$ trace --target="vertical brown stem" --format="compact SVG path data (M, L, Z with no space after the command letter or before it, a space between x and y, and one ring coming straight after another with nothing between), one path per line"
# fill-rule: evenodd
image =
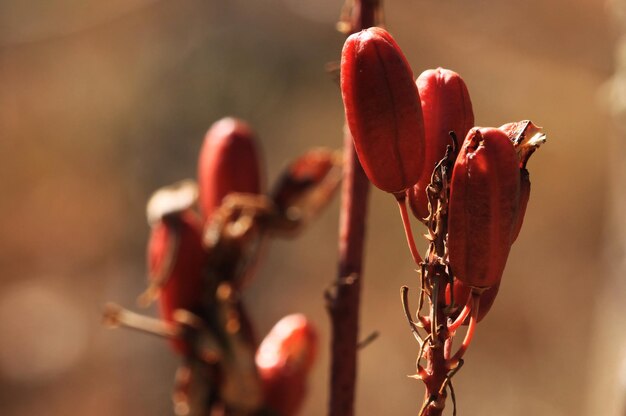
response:
M426 370L429 376L424 382L426 386L426 395L425 399L428 404L423 414L425 416L438 416L442 415L444 409L447 396L445 389L441 389L445 382L449 370L444 355L444 344L441 343L431 349L430 355L428 357L428 365Z
M329 415L334 416L351 416L354 412L354 407L358 334L361 277L367 200L369 184L355 153L350 134L346 131L345 144L345 166L340 223L339 250L340 254L337 289L330 305L330 311L332 328L331 351L331 385Z
M427 363L426 370L426 375L423 381L426 387L425 398L425 408L422 416L439 416L443 413L447 396L445 388L442 388L449 373L448 361L446 359L446 350L449 334L445 324L447 317L444 311L445 305L439 303L433 312L437 317L437 321L444 324L438 329L429 344L426 356Z
M377 16L380 15L379 11L382 0L354 0L351 16L352 34L368 28L374 26L378 23L376 20Z
M446 381L451 370L449 358L452 339L447 325L448 315L445 302L441 301L440 292L445 291L446 285L451 281L447 261L441 259L447 259L447 249L446 245L448 204L449 196L448 179L457 154L449 148L445 157L435 168L429 189L429 197L431 209L428 223L431 242L427 253L423 279L430 290L429 296L432 302L430 338L425 356L427 362L425 374L423 379L426 389L425 401L419 416L442 416L447 396L446 387Z
M331 320L331 370L329 412L329 416L353 416L354 406L356 375L360 293L368 191L369 184L357 157L347 125L344 130L344 174L343 178L339 236L339 267L335 293L330 299L328 307ZM355 0L351 12L351 33L376 25L375 19L379 5L379 0Z
M437 249L439 240L443 237L437 233L437 239L431 244L427 258L426 278L432 286L431 297L432 301L430 338L425 357L427 362L425 375L423 379L426 389L424 407L420 416L438 416L442 414L447 396L444 385L447 376L450 369L446 355L450 335L446 323L448 317L445 312L445 303L439 301L439 292L445 290L446 276L441 264L437 264L437 258L445 254ZM438 214L437 223L441 220Z

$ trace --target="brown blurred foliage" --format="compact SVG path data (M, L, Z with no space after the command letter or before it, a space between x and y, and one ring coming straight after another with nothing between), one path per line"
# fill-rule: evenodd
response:
M224 114L248 119L260 136L269 184L286 161L314 145L341 147L342 117L341 95L323 65L338 59L343 37L333 29L343 0L130 1L5 0L0 3L0 259L0 415L171 415L169 395L176 361L162 341L125 331L107 331L98 324L101 307L109 299L131 307L145 284L144 250L148 229L144 216L144 203L155 188L195 174L196 158L205 129ZM613 34L603 3L596 0L500 0L388 0L385 5L387 28L394 34L417 75L425 68L444 66L461 73L470 89L478 125L495 125L528 117L545 128L550 142L529 162L533 187L524 228L511 253L498 299L488 318L481 323L464 368L455 379L460 415L580 415L586 398L588 369L583 358L589 353L590 305L604 274L600 255L606 192L608 117L600 104L598 89L611 73ZM394 202L380 191L372 192L361 326L362 335L380 329L382 337L361 352L357 410L361 415L415 414L421 402L422 386L405 376L413 372L417 347L403 319L398 295L401 284L417 285ZM261 335L287 313L304 312L320 326L322 348L303 415L323 415L326 404L328 324L321 294L336 274L337 202L299 240L274 242L247 297Z

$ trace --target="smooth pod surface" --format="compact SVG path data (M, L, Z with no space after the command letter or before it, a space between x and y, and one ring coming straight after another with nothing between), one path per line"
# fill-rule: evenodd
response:
M431 180L431 176L435 166L445 155L447 146L452 145L452 139L449 132L454 132L459 141L463 139L474 125L474 115L468 89L460 75L453 71L442 68L425 70L416 80L423 115L425 135L424 168L416 184L409 189L408 194L410 206L415 216L421 221L429 215L426 190Z
M257 367L263 384L267 406L281 416L293 416L297 414L305 398L307 389L307 378L317 354L317 332L310 322L302 314L293 314L283 318L275 325L262 342L257 351L256 358Z
M223 198L230 193L234 192L249 193L261 193L261 177L260 164L255 137L249 126L243 121L228 117L215 122L207 132L200 153L198 168L198 189L200 210L205 222L222 202Z
M419 97L411 69L402 52L389 33L383 29L374 27L354 34L347 39L342 52L341 69L341 87L346 117L359 159L368 177L373 184L384 191L395 193L403 191L414 184L419 178L422 171L424 155L424 127Z
M523 167L520 171L520 194L519 203L516 221L513 233L512 242L515 242L518 237L522 227L529 199L531 187L528 170Z
M457 278L467 286L480 287L490 287L499 283L508 257L516 224L520 193L520 176L518 159L513 145L504 132L494 128L474 128L468 133L454 166L451 183L450 192L448 226L448 244L450 263Z

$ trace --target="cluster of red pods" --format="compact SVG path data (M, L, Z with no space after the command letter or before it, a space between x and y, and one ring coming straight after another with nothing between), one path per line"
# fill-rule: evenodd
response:
M498 128L475 127L471 100L465 83L457 73L441 68L425 71L415 80L407 60L391 35L384 29L373 27L350 36L344 46L341 65L341 85L346 117L359 159L368 178L378 188L394 195L399 203L411 252L418 265L441 263L445 265L445 281L438 282L439 307L446 311L445 318L462 318L451 324L448 333L452 333L462 323L481 320L489 310L497 293L511 246L519 234L529 197L530 183L526 163L535 149L545 141L545 135L529 120L506 124ZM407 200L414 215L429 228L431 243L439 237L444 247L424 262L415 248L406 207ZM423 324L429 317L420 317Z
M174 398L176 414L234 414L290 416L296 414L306 394L306 381L316 355L317 335L313 325L301 314L290 315L280 320L259 345L240 295L255 274L257 260L269 237L294 235L325 206L337 188L341 177L340 156L329 149L310 150L287 166L269 193L264 193L263 177L255 136L246 122L232 118L225 118L215 123L206 134L199 158L197 182L188 180L157 190L148 203L147 212L151 230L147 254L150 286L139 299L144 305L158 299L162 319L145 325L146 318L132 319L139 316L128 312L123 318L117 310L116 322L171 338L173 350L184 358L177 375Z

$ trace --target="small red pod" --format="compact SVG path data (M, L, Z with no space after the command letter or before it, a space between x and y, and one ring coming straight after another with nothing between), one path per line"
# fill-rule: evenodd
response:
M513 145L504 132L494 128L474 128L468 133L454 166L451 182L450 191L448 225L448 244L450 263L456 277L467 286L484 288L493 286L499 283L510 251L514 228L516 224L520 193L520 176L517 157Z
M468 90L462 78L456 72L446 69L438 68L424 71L416 81L420 99L424 122L425 136L425 145L424 168L416 184L410 188L407 193L411 209L416 217L420 220L425 219L429 214L426 190L431 180L431 176L436 165L444 157L448 145L452 144L450 132L454 132L458 140L462 140L474 125L474 118L472 106Z
M202 227L200 218L190 210L168 215L153 224L148 245L147 256L150 282L160 288L159 294L160 313L163 320L172 322L174 312L178 309L185 309L193 312L201 306L203 296L202 281L207 255L202 245ZM173 341L173 349L182 354L186 353L186 349L181 341Z
M342 52L341 69L341 87L346 117L359 159L370 181L379 188L387 192L396 193L404 191L418 180L422 172L424 155L424 127L419 97L411 69L402 52L389 33L380 28L373 27L352 35L347 39Z
M250 193L257 194L261 192L261 172L255 137L252 131L246 123L240 120L228 117L215 122L206 134L200 154L198 167L199 203L201 212L205 223L211 215L221 204L224 197L233 192Z
M317 354L317 331L304 315L298 314L292 314L283 318L277 323L263 340L256 353L256 363L263 385L267 407L281 416L292 416L297 414L306 396L307 386L307 378Z

